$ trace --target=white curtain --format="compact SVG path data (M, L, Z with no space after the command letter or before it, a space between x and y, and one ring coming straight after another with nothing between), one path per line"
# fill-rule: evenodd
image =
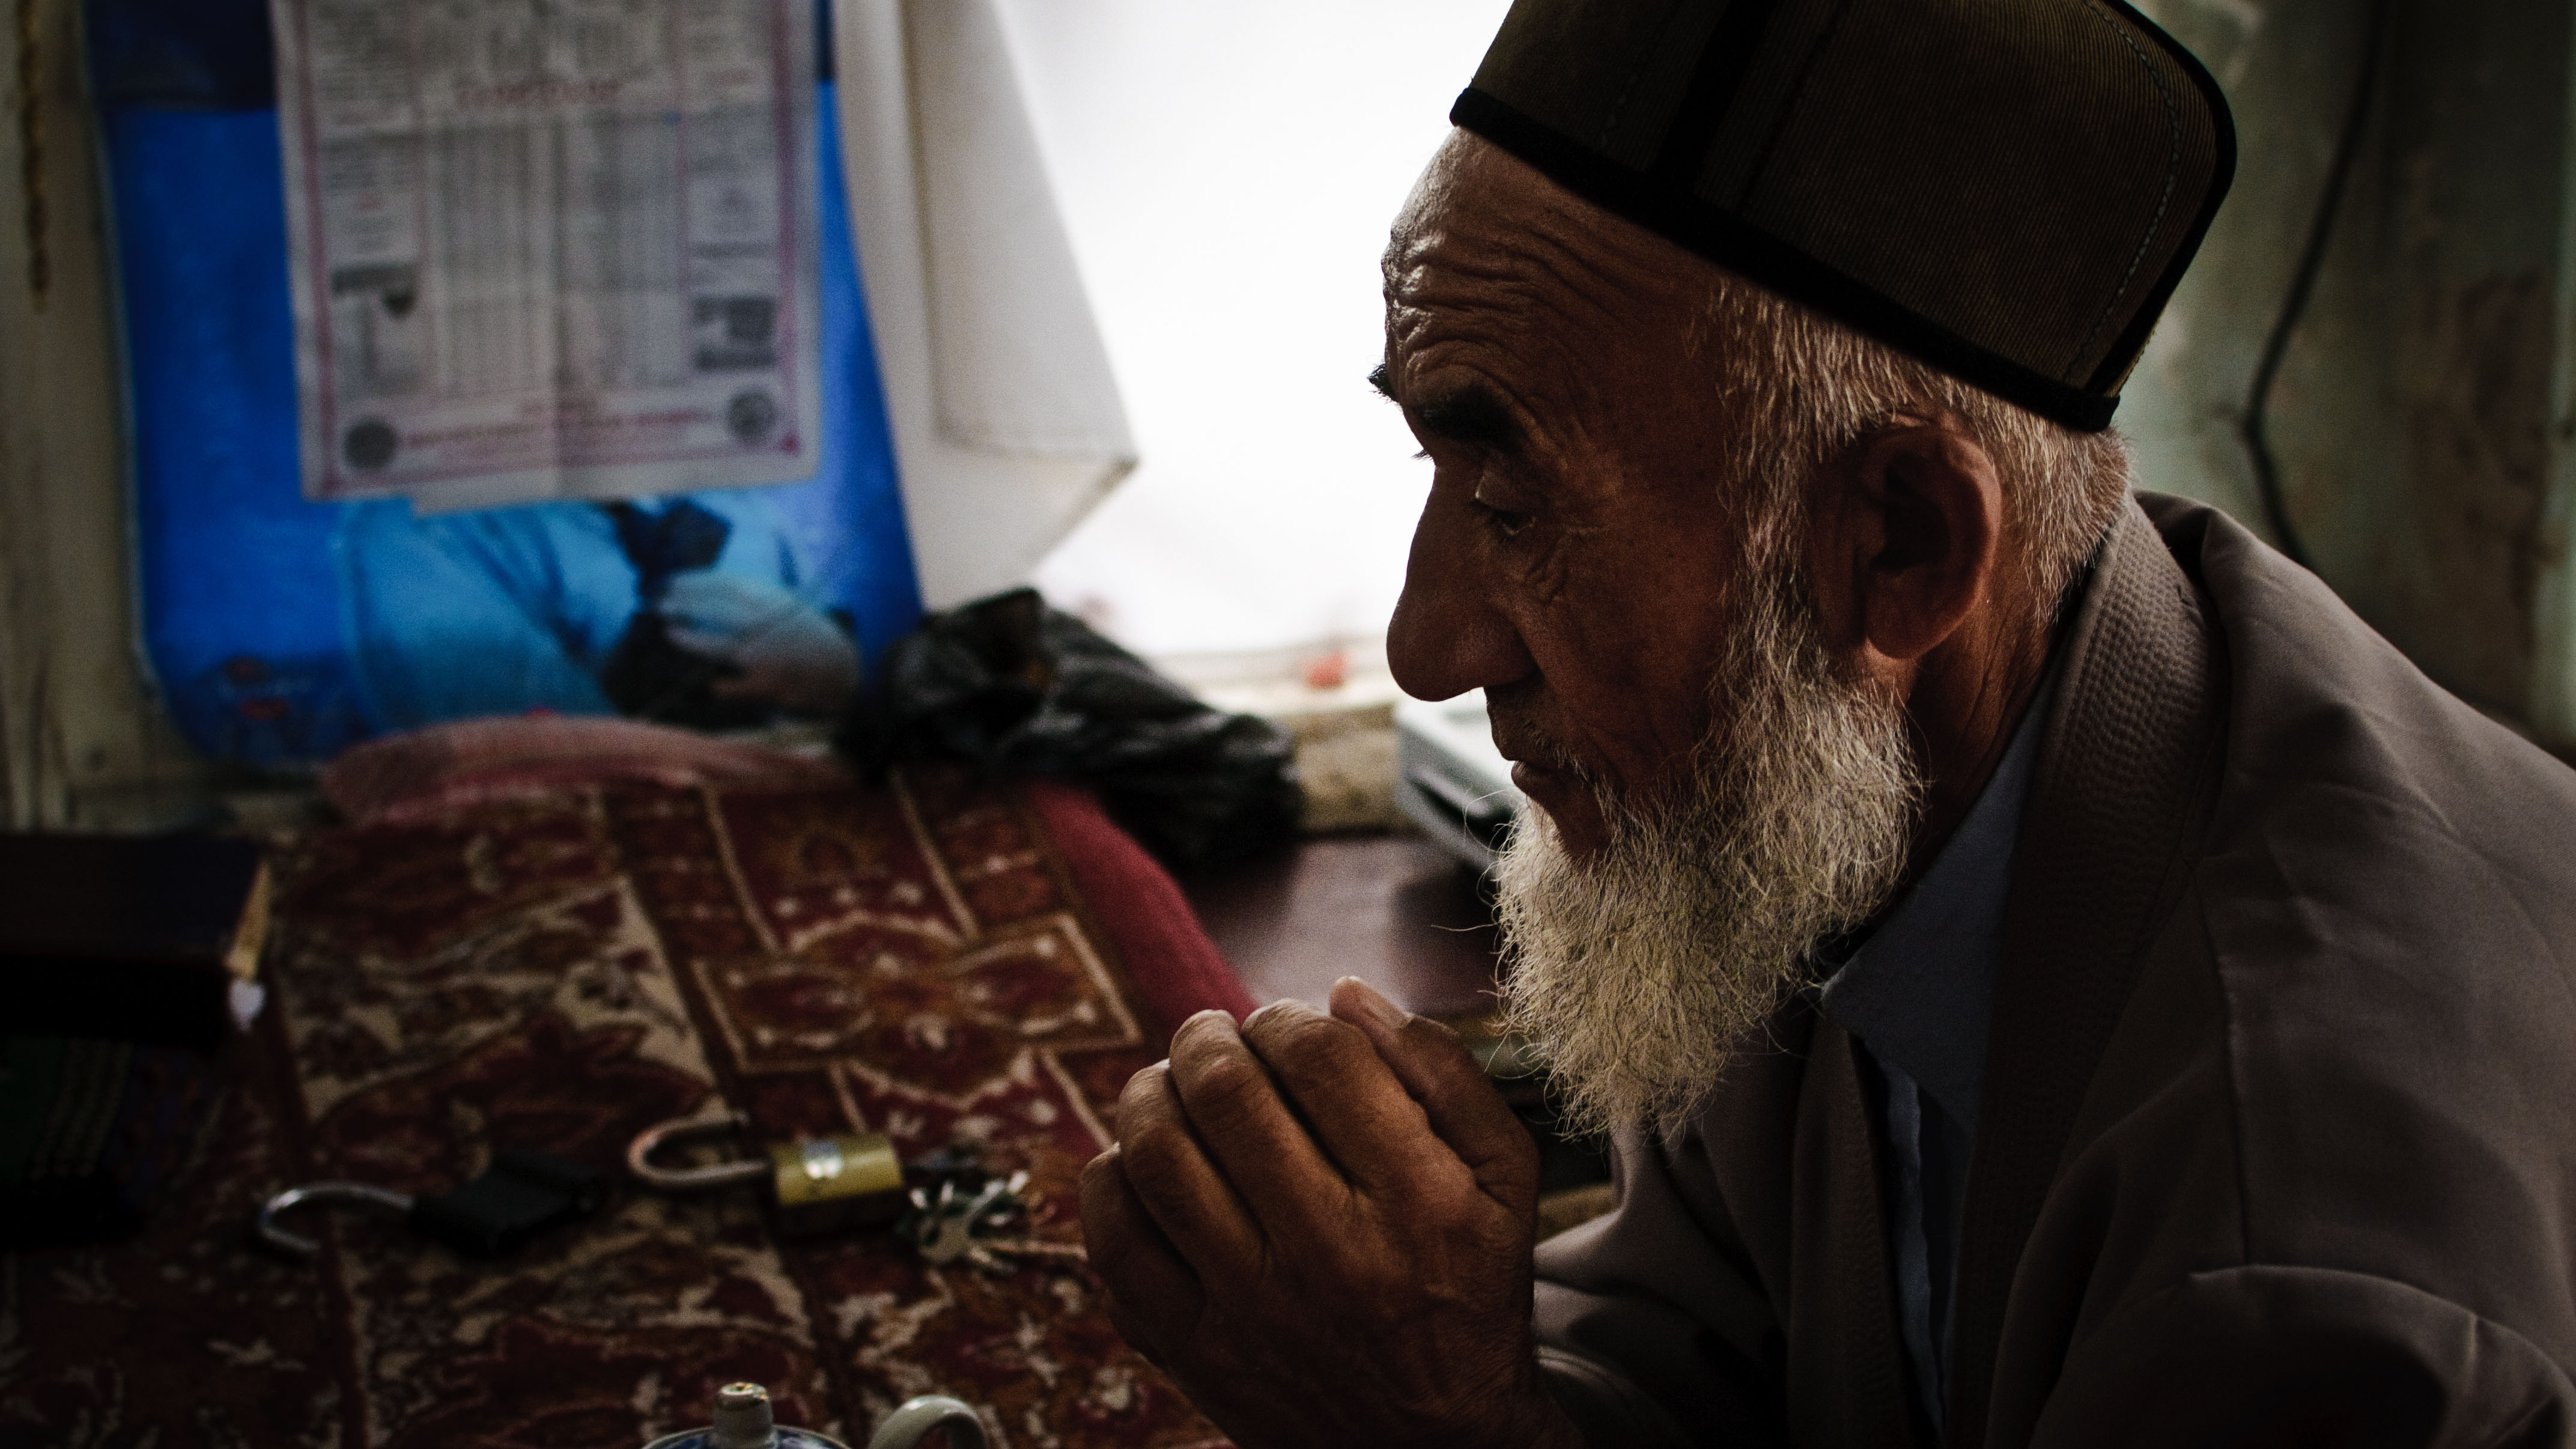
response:
M1136 463L1136 448L1046 175L992 0L841 0L835 7L835 68L852 220L923 595L934 610L1024 582L1037 563Z

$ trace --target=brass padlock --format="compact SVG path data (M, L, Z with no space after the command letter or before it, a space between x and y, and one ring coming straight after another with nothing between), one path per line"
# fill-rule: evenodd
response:
M722 1117L696 1120L678 1119L646 1129L633 1140L627 1152L627 1167L642 1183L662 1192L689 1193L757 1182L765 1184L779 1232L785 1236L806 1236L888 1224L910 1206L901 1164L886 1136L872 1132L801 1138L768 1146L765 1158L686 1168L662 1166L650 1160L655 1152L672 1141L736 1131L749 1125L742 1113L730 1113Z

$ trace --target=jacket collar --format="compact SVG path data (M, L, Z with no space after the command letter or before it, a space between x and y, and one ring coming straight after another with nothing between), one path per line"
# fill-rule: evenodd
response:
M2215 790L2225 695L2221 646L2193 584L2134 501L2123 512L2103 546L2093 585L2069 631L2064 679L2047 728L2007 900L1978 1135L1970 1170L1957 1270L1947 1442L1955 1449L1981 1444L2007 1301L2021 1255L2056 1175L2077 1113L2151 942L2186 881Z

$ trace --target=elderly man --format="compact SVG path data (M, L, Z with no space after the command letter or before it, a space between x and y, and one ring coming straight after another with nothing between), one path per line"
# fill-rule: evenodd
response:
M1404 686L1433 699L1480 687L1534 812L1501 866L1510 1016L1547 1058L1572 1116L1615 1133L1617 1210L1533 1250L1533 1148L1451 1036L1346 979L1325 1014L1297 1005L1192 1020L1121 1101L1117 1144L1085 1177L1084 1224L1122 1330L1243 1445L2569 1444L2576 1428L2576 776L2433 687L2313 580L2210 509L2131 492L2110 404L2227 184L2229 123L2207 74L2126 6L2095 0L1519 0L1395 229L1386 260L1387 354L1378 376L1436 465L1389 651Z

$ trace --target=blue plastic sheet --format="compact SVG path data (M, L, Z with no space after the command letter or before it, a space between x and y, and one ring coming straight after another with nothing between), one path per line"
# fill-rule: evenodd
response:
M638 614L690 573L724 577L742 599L792 596L850 633L867 659L916 624L921 608L852 247L829 78L823 82L818 141L825 439L816 476L798 484L693 495L704 554L655 576L620 547L620 518L596 504L563 502L415 520L405 502L311 503L300 496L286 226L266 6L258 0L90 0L88 31L106 135L128 360L136 557L145 649L175 721L201 750L258 767L316 762L371 734L474 714L615 709L709 724L747 721L694 717L668 694L611 688L605 673ZM643 522L675 515L679 503L645 501Z

